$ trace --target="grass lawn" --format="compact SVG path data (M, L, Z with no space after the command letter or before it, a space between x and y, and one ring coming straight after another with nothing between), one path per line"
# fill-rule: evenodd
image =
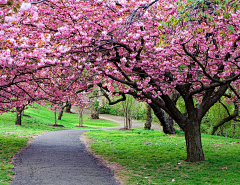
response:
M23 112L33 118L30 118L23 116L22 121L22 126L16 126L15 123L16 113L6 113L0 116L0 185L9 184L14 174L11 170L14 167L11 163L14 154L18 151L23 147L26 146L28 141L33 139L33 136L44 132L49 131L68 129L95 129L107 127L111 127L118 126L119 124L104 120L93 120L89 118L89 116L84 115L83 120L83 125L88 127L75 127L78 123L78 114L72 114L64 113L61 122L59 119L57 123L65 126L65 128L57 127L50 127L46 125L54 124L54 112L44 107L38 106L36 104L37 108L29 108Z
M105 131L89 131L84 134L95 142L90 142L91 148L95 154L106 157L111 162L115 162L120 163L123 167L122 171L117 172L117 176L122 180L124 185L129 185L140 184L145 185L154 184L161 185L168 184L191 185L200 185L204 184L219 185L240 185L240 146L239 139L224 138L222 137L202 134L202 140L206 161L195 163L189 163L184 161L186 158L186 148L183 133L179 132L176 136L168 136L160 132L151 130L149 131L141 130L125 131L107 130Z

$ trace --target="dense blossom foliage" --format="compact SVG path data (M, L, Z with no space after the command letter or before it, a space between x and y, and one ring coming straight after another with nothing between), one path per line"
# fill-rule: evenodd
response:
M51 42L50 44L51 32L47 29L43 29L44 25L39 15L43 15L42 19L48 22L46 18L49 18L45 15L46 11L41 13L40 6L41 2L35 3L29 3L21 1L2 1L0 4L2 4L1 15L1 23L0 39L1 43L0 64L1 75L0 92L0 102L1 112L8 111L15 107L19 107L33 102L46 100L56 104L60 102L69 99L70 102L82 103L86 102L85 92L75 93L80 87L86 86L84 74L81 77L84 83L73 84L72 80L74 79L79 68L75 65L69 65L70 59L64 56L62 50L63 46L53 49Z
M0 54L0 68L1 72L0 91L0 105L6 110L10 107L26 101L34 101L44 99L64 101L69 97L81 97L84 89L88 89L90 85L99 85L113 95L127 93L165 110L178 124L186 132L190 125L200 124L202 118L209 109L226 93L235 102L239 99L240 53L239 45L240 39L239 23L240 19L239 1L201 0L169 0L163 1L155 0L60 0L42 0L37 2L13 1L2 0L0 4L4 4L1 9ZM183 97L188 115L180 113L171 98L177 94ZM77 90L81 94L76 94Z

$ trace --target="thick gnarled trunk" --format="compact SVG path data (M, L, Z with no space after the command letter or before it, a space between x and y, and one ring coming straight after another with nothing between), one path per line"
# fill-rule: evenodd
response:
M169 118L163 110L154 104L152 103L148 104L150 105L154 112L154 113L161 123L161 124L163 128L163 132L166 134L176 134L176 132L173 126L173 121L170 117Z
M202 147L201 138L200 125L198 121L196 120L192 120L187 123L185 128L184 130L185 134L185 138L187 151L187 157L186 161L189 162L194 162L203 161L205 160L203 151Z

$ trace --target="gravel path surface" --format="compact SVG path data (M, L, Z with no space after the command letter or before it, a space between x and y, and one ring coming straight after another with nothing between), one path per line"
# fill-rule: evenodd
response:
M82 135L85 130L65 130L63 131L54 131L45 133L39 136L26 148L16 155L16 159L14 161L14 172L17 174L10 185L118 185L111 172L108 168L104 166L93 156L87 152L84 144L80 140L80 135Z

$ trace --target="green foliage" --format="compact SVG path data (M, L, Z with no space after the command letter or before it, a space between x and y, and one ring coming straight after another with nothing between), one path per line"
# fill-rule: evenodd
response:
M177 104L177 107L182 114L186 113L185 112L185 106L184 101L182 97L181 96L178 100L176 106Z
M228 109L230 114L232 114L234 111L234 104L232 103L226 103L226 102L223 97L221 101L223 103L222 104L218 102L213 106L211 108L207 113L203 119L202 122L201 127L201 131L202 133L211 134L213 127L213 126L217 125L218 122L228 116L228 114L226 110L223 106L224 105ZM234 122L234 120L233 120L226 123L218 129L217 134L217 135L228 136L226 137L236 138L240 138L240 123L238 122ZM177 108L179 109L181 113L184 113L185 112L185 108L184 101L182 98L179 98L177 102ZM233 128L233 124L235 124L235 129Z
M132 118L138 120L145 121L146 119L146 103L144 102L140 102L135 100L134 99L132 103L131 114ZM107 114L119 116L124 116L123 106L119 103L111 106L107 103L100 108L100 113L103 114ZM152 111L153 122L158 123L159 123L159 121ZM115 98L112 99L115 100Z
M0 184L9 184L14 174L11 170L14 167L11 163L14 154L18 151L23 147L27 145L27 142L33 138L33 136L47 131L50 131L66 129L81 129L81 127L75 127L78 123L78 115L74 114L64 113L61 121L58 119L58 124L64 125L66 128L56 127L49 127L48 124L54 124L54 112L44 107L39 106L35 104L35 108L29 108L23 112L33 118L23 116L22 121L23 125L19 126L15 125L16 113L5 113L0 116ZM83 120L84 126L89 126L86 128L93 128L91 129L97 128L112 127L120 125L110 121L102 120L94 120L89 118L89 116L83 115L84 121Z
M100 113L102 114L106 114L117 115L117 108L116 110L113 106L109 106L109 104L106 104L102 107L100 107Z
M218 102L209 110L208 114L207 118L208 116L209 123L214 125L220 121L222 119L223 119L228 116L226 109L224 109L224 107ZM229 103L229 104L224 101L223 104L230 110L230 114L232 114L234 110L234 105L231 103Z
M222 104L218 102L210 109L202 121L201 130L204 133L211 134L211 132L213 128L213 126L217 125L218 122L228 116L228 114L226 110L223 106L223 105L226 106L229 111L229 112L231 115L234 111L234 107L233 103L226 103L223 99ZM233 137L234 133L233 134L233 129L232 124L238 124L233 122L233 120L226 123L218 129L217 134L226 135L226 131L228 136L229 137ZM236 131L235 137L238 137L240 134L238 131L239 130L239 126L236 126L235 133Z
M157 131L133 130L135 131L90 131L86 133L87 136L95 141L91 144L91 147L96 154L108 157L110 162L117 162L123 165L123 171L117 173L118 176L125 180L124 184L141 184L145 185L154 184L186 184L190 185L211 184L233 184L235 185L239 183L240 169L240 145L236 139L225 138L217 136L213 136L202 134L203 149L205 153L206 161L195 163L188 163L184 161L186 158L186 147L182 131L176 131L179 133L175 136L169 136Z
M94 102L93 103L94 108L96 111L99 107L99 103L100 102L96 101Z

